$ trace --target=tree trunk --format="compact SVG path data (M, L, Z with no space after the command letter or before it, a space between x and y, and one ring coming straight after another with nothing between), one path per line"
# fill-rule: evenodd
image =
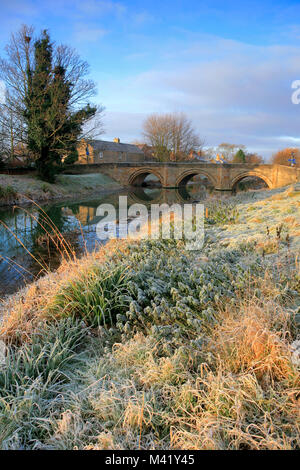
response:
M53 165L53 162L50 155L50 151L49 147L42 147L39 158L36 161L36 166L38 171L38 175L41 179L50 183L54 183L55 181L55 169Z

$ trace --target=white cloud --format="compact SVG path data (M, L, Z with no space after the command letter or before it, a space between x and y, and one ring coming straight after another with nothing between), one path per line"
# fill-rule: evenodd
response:
M144 116L152 112L184 111L190 116L199 132L206 140L207 145L212 146L224 141L245 144L251 149L268 156L280 146L293 142L297 144L300 126L300 105L296 106L291 103L292 81L300 78L300 47L286 46L255 46L215 37L207 37L203 36L190 44L178 44L173 57L170 53L170 43L160 50L160 59L156 68L127 78L121 77L119 81L110 82L107 89L108 97L107 107L109 111L111 101L112 111L127 112L132 118L136 126L136 137L140 137L142 125L134 113ZM119 120L119 131L132 136L133 130L128 128L128 122ZM279 136L292 136L283 140ZM145 47L145 53L149 52Z
M93 42L97 41L107 34L109 32L106 30L101 28L97 28L89 27L83 24L81 25L77 25L75 28L74 38L76 41L83 42Z
M300 137L284 136L279 136L281 137L277 137L277 139L284 142L288 144L288 143L293 144L300 144Z
M82 1L77 1L77 8L87 14L95 14L100 15L113 14L117 16L121 16L125 13L127 9L125 5L121 3L108 0L86 0Z

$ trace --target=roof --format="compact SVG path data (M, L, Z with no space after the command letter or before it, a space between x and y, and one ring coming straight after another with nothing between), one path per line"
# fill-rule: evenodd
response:
M197 161L203 162L207 162L206 163L210 161L208 159L204 157L196 156L195 159L196 157Z
M89 143L93 148L96 151L106 151L104 150L119 152L134 153L142 155L144 155L143 151L133 144L122 143L112 142L100 140L91 140L93 141L89 141Z
M196 160L200 162L206 163L210 161L204 156L199 155L196 151L191 151L190 156L192 152L192 157Z

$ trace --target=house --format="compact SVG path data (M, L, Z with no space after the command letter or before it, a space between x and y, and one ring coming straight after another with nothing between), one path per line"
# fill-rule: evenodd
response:
M135 145L143 152L146 157L146 159L151 161L152 160L156 160L154 156L155 151L154 153L153 147L149 146L148 144L140 143L136 143Z
M83 138L77 147L78 155L78 160L76 163L80 164L108 162L137 162L146 161L146 157L143 151L134 144L121 143L119 138L115 138L113 142L98 140L87 141Z
M191 150L189 154L189 159L191 160L195 160L199 162L206 163L207 163L210 161L204 156L203 155L201 150L200 150L197 152L193 150Z
M218 163L227 163L227 162L222 154L221 157L218 153L215 159L215 162Z
M9 152L2 156L2 158L6 166L13 167L23 167L28 166L31 162L30 154L27 149L27 145L23 143L17 143L13 148L13 150L9 149Z

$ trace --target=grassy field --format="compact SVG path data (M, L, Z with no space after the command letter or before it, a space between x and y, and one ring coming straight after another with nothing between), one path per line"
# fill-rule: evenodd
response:
M256 192L236 196L222 203L209 203L205 234L205 246L201 252L186 251L184 241L112 241L100 251L80 260L64 262L59 270L41 279L1 305L4 316L1 332L3 354L0 375L0 442L3 449L300 449L300 335L300 266L299 262L300 208L300 192L289 190Z
M55 184L46 183L33 176L25 175L20 176L8 175L0 175L0 205L7 205L28 203L30 198L36 202L41 202L59 199L63 199L80 197L91 194L95 195L95 191L104 191L121 189L120 185L105 175L99 174L75 175L59 175Z

